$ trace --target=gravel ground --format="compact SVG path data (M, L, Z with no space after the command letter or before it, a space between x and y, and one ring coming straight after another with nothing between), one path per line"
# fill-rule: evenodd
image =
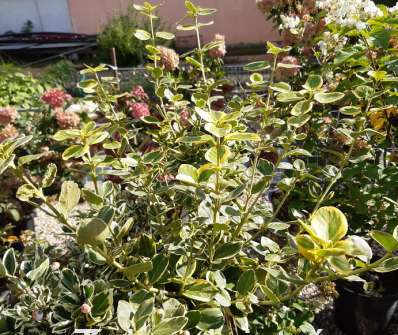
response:
M333 299L330 297L325 297L316 285L309 285L301 292L300 297L310 302L312 305L316 314L314 325L315 329L322 329L321 335L347 335L339 330L334 322L333 309ZM36 236L39 240L47 241L51 245L60 247L65 246L66 242L71 238L64 234L58 222L54 218L50 217L41 211L37 210L34 219L34 224ZM379 335L398 335L398 313L396 313L387 331ZM80 204L75 211L84 211L89 207L85 204Z
M34 225L36 236L38 240L45 241L49 244L55 246L61 247L65 246L66 242L72 238L64 234L60 225L57 220L49 216L41 210L36 209L33 221L34 221ZM88 205L84 203L78 205L74 212L75 213L88 209ZM70 220L72 224L75 223L73 217L73 212Z

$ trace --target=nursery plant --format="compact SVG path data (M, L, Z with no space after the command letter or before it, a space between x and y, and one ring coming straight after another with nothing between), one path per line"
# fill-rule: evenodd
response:
M58 220L72 243L64 254L31 243L21 255L11 248L6 251L0 264L0 274L7 283L9 294L2 306L1 334L25 333L30 334L69 334L78 328L97 328L108 334L260 334L271 325L269 319L264 318L273 306L289 305L307 284L329 283L340 278L359 280L360 275L369 271L387 272L398 269L398 260L393 254L398 248L398 228L391 233L375 230L369 234L385 251L381 258L372 261L372 250L364 237L348 234L350 222L341 210L327 204L345 167L353 163L353 143L366 134L373 134L368 117L373 100L380 92L379 80L366 80L356 87L341 89L327 85L324 73L305 75L300 89L276 80L280 71L297 70L299 66L281 62L279 57L290 51L267 42L267 52L271 60L247 64L246 69L252 72L245 96L232 96L221 109L213 106L222 97L227 80L215 77L207 65L206 58L224 54L225 44L221 38L204 45L199 37L201 29L213 23L207 18L216 11L185 0L187 13L176 29L193 32L197 37L197 48L181 58L174 50L158 45L163 40L173 40L173 33L156 30L156 5L147 2L133 7L148 21L149 30L137 29L134 36L144 42L148 60L146 67L157 97L150 100L146 92L136 87L133 99L127 106L119 102L124 96L115 90L115 79L100 78L105 66L89 67L82 72L90 78L78 85L97 106L104 118L56 132L53 139L66 147L61 156L66 162L80 160L80 169L91 182L82 187L72 180L63 183L56 203L45 194L58 174L56 165L49 164L39 183L30 178L29 168L39 156L21 154L23 149L32 139L31 135L8 139L0 143L0 173L10 173L23 181L16 194L17 198L39 208ZM342 151L340 161L323 165L321 176L314 173L305 161L316 153L307 148L307 128L319 112L333 111L337 105L352 117L338 122L337 128L352 139L348 151ZM294 210L293 217L282 215L292 193L317 180L317 199L307 208ZM182 74L181 61L192 66L200 76L194 82ZM271 206L266 197L275 183L280 191L278 202ZM310 334L317 333L308 321L297 325L297 331ZM83 212L75 210L82 199L91 207ZM258 72L269 68L270 76L265 78ZM301 308L296 304L290 311L293 315ZM279 315L285 322L292 316Z

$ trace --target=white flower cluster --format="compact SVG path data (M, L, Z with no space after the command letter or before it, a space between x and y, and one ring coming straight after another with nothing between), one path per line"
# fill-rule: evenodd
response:
M341 50L344 46L347 43L348 39L347 37L340 37L339 34L333 34L328 31L327 31L323 33L322 38L317 44L318 47L322 55L322 56L326 57L328 55L332 52L337 52Z
M389 12L392 13L398 13L398 1L393 7L389 8Z
M383 15L382 11L377 7L373 1L369 0L317 0L316 4L319 9L326 11L326 23L334 22L343 26L354 27L361 30L367 27L366 21L373 18Z
M298 29L299 27L301 22L300 18L297 16L289 16L281 15L280 18L282 22L280 25L279 29L285 29L291 31L299 30Z

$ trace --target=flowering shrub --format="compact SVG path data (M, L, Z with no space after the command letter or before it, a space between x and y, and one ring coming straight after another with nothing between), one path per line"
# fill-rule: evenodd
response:
M346 167L361 161L364 137L379 138L379 132L370 128L369 114L385 106L382 96L394 93L394 77L370 63L371 69L350 85L352 77L335 85L328 81L327 71L303 75L304 79L297 87L277 80L278 71L289 75L299 68L296 62L280 62L290 50L267 43L267 52L272 65L265 60L247 64L246 69L251 72L247 95L224 97L227 80L220 78L205 65L212 49L224 50L222 39L201 45L200 29L210 23L202 17L214 14L214 10L185 1L187 16L176 29L195 32L198 43L197 48L181 57L190 67L186 76L175 51L158 46L158 40L175 38L173 34L154 30L156 6L147 2L134 8L149 21L150 30L136 30L135 36L146 43L148 62L146 69L152 80L156 98L148 102L141 89L134 89L131 105L119 103L121 98L109 79L100 79L99 73L107 69L103 66L82 70L93 77L79 84L90 100L96 103L103 117L100 122L86 121L80 127L58 130L52 138L64 147L62 158L67 162L79 160L82 171L93 184L82 187L70 179L63 183L56 203L50 201L45 191L53 185L58 172L56 164L49 164L41 180L35 183L27 172L29 165L42 157L37 155L17 156L17 152L33 139L29 136L4 141L0 146L0 173L11 173L23 182L17 192L18 199L35 205L57 219L73 240L66 255L32 245L20 256L12 249L7 250L0 265L0 275L6 279L13 298L2 307L3 320L11 331L68 334L75 328L102 328L109 333L162 334L208 334L259 333L272 326L270 320L262 318L264 307L288 304L310 283L319 284L360 275L368 271L389 272L397 269L398 231L396 227L389 233L373 229L368 236L357 236L349 228L352 221L332 202L340 178ZM314 169L309 161L323 144L324 137L331 125L338 141L345 146L337 161L326 161ZM285 209L295 192L304 192L308 187L313 198L302 206ZM369 238L380 244L386 253L381 258L374 260ZM280 196L272 205L265 199L276 184ZM82 198L90 207L83 214L74 211ZM269 68L271 73L267 79L258 72ZM300 330L315 331L307 321ZM345 118L334 118L336 108ZM213 104L223 99L223 106ZM362 53L368 58L368 47Z
M12 107L5 107L0 109L0 124L5 125L6 125L13 122L18 117L18 113L16 109Z
M44 92L41 98L43 102L50 106L52 109L63 107L67 101L71 100L72 97L61 89L53 88L55 89L51 89Z

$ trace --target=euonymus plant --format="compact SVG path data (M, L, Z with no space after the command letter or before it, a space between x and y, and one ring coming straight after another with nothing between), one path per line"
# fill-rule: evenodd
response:
M132 119L119 100L124 97L116 91L115 79L101 78L104 66L83 70L90 79L79 84L89 99L99 104L102 117L100 122L87 122L79 129L60 130L53 138L67 147L63 154L63 160L78 160L91 183L82 186L73 181L64 181L57 202L51 202L46 193L57 175L57 166L50 164L40 183L34 183L29 174L29 164L40 156L20 156L18 149L30 141L28 136L0 143L0 172L13 173L25 182L16 193L19 199L39 208L58 220L76 245L63 258L37 247L20 257L10 248L0 264L0 273L8 282L17 302L5 304L2 313L3 334L11 334L15 331L44 334L69 334L76 328L100 328L110 334L226 334L255 333L250 321L266 310L265 306L280 306L297 296L306 285L331 281L341 278L360 280L359 275L370 270L385 272L398 269L398 259L392 255L398 248L398 229L391 234L375 230L369 235L385 249L385 257L374 260L366 237L346 234L350 223L338 208L324 205L333 195L333 188L350 160L352 149L342 153L340 164L321 166L322 176L315 177L304 161L314 154L303 148L307 135L303 130L311 121L316 109L332 110L337 103L348 102L354 94L358 101L355 107L346 106L344 111L352 116L351 123L355 129L351 136L359 137L367 130L368 96L365 88L336 92L325 86L321 75L309 75L298 90L283 82L275 82L275 71L292 68L292 64L279 63L279 56L290 50L267 43L267 51L273 60L270 65L265 61L248 64L246 69L252 72L245 96L234 95L220 111L213 103L221 98L227 79L215 80L205 61L211 50L222 47L219 41L201 45L200 29L212 23L206 18L215 10L199 7L186 0L187 15L177 29L194 32L198 42L196 49L182 56L185 63L178 69L176 54L157 45L161 39L174 39L174 34L154 30L157 6L147 3L134 6L148 21L151 31L137 30L135 36L146 43L149 62L145 68L151 78L157 98L145 105L141 102L134 107L144 111L141 117ZM288 203L291 192L314 180L320 181L318 197L311 210L295 211L293 219L285 219L281 211ZM267 199L271 188L276 188L283 194L272 207ZM90 206L83 212L74 210L82 199ZM183 70L189 66L191 80L184 79ZM301 331L311 333L311 328L307 323ZM271 76L260 75L265 70L269 70Z

